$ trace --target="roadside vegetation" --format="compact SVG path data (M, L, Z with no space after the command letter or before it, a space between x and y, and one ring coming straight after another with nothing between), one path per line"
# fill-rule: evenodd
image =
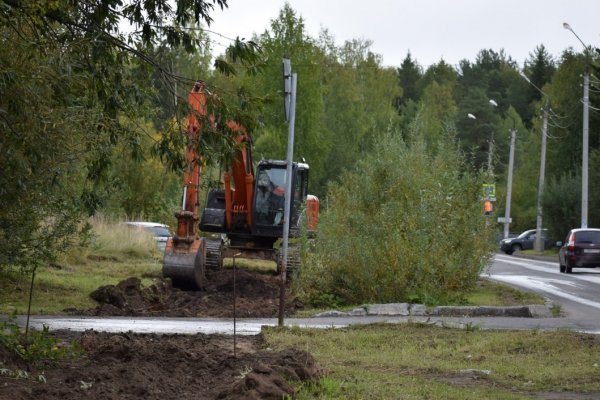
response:
M88 295L102 285L114 284L133 275L142 279L142 283L148 284L151 277L160 276L162 255L158 249L152 236L141 230L129 228L118 221L112 221L99 217L90 220L91 228L87 241L71 248L52 263L38 269L34 285L31 311L35 314L60 314L69 309L87 309L97 305ZM17 268L0 269L0 313L9 314L16 312L22 314L27 311L30 285L30 275Z
M88 295L102 285L115 284L124 279L134 276L142 279L142 285L150 285L152 278L161 276L162 253L158 250L152 237L144 231L130 228L117 221L99 217L90 220L91 227L87 244L81 244L72 248L55 262L38 270L35 281L31 309L33 314L60 314L70 309L92 309L96 304ZM535 294L514 289L508 286L480 279L461 297L442 305L488 305L493 306L535 304L542 304L544 299ZM26 312L29 297L30 275L18 269L0 269L0 313L5 314L17 313L22 314ZM343 310L359 306L362 302L344 304L340 298L325 291L317 293L305 303L307 308L300 315L310 315L328 309L335 308ZM263 261L236 259L236 267L272 273L276 270L275 263ZM226 259L225 268L233 268L233 259Z
M263 330L269 344L274 350L293 347L310 352L328 373L316 383L303 384L299 388L298 399L362 399L366 398L389 399L492 399L557 398L593 398L600 395L600 382L597 378L600 367L600 341L597 336L564 331L553 332L531 331L482 331L473 326L468 329L455 329L430 325L409 323L402 324L358 326L349 328L320 330L271 328Z

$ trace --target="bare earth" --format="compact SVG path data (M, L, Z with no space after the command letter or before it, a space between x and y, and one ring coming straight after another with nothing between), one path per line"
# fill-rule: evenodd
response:
M76 342L84 351L84 356L71 360L65 360L55 365L28 365L0 345L0 399L278 399L294 393L293 383L319 378L323 372L309 353L294 349L277 352L267 348L261 336L237 337L235 349L233 337L220 335L167 335L113 334L90 331L80 333L63 331L53 333L65 343ZM100 304L92 310L69 310L75 314L98 315L187 317L233 317L233 274L230 269L213 273L203 291L188 291L172 288L168 282L157 277L151 287L141 289L138 278L131 278L116 285L98 288L91 296ZM238 269L235 279L237 317L276 317L278 312L279 282L276 276ZM289 297L286 301L286 315L303 305ZM27 371L27 377L15 379L14 371ZM41 374L46 383L38 381Z

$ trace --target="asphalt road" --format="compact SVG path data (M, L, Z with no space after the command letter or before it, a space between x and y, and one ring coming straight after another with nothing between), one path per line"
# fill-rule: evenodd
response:
M507 329L512 330L535 329L569 329L582 332L600 334L600 269L574 270L573 274L560 274L557 262L534 260L498 254L491 265L481 274L485 277L539 293L548 299L550 303L560 304L563 316L559 317L526 318L522 317L398 316L352 316L308 318L288 318L284 321L287 326L322 328L342 327L354 324L366 324L378 322L400 323L417 322L456 327L468 327L477 326L483 329ZM170 333L215 333L249 335L259 333L262 326L277 326L277 319L239 319L235 322L231 319L163 318L133 318L123 317L101 318L55 317L33 316L30 323L34 327L40 329L46 324L51 330L68 329L78 331L90 329L109 332ZM25 317L21 316L18 320L20 324L25 324Z
M552 301L561 305L563 313L569 318L576 319L600 321L600 269L574 269L572 274L559 273L558 261L547 261L535 260L519 257L497 254L494 263L487 269L483 275L497 281L505 283L539 293Z

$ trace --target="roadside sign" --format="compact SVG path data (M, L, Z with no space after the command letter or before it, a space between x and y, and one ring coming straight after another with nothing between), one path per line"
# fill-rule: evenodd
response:
M482 186L483 198L491 201L495 201L496 199L496 188L495 184L483 184Z
M506 218L504 217L498 217L498 223L506 223ZM512 223L512 218L509 218L509 219L508 223Z

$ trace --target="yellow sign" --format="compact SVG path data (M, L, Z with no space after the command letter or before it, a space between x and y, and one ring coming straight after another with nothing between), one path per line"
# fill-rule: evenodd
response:
M483 184L482 186L484 199L487 199L491 201L495 201L496 195L496 189L495 184Z

